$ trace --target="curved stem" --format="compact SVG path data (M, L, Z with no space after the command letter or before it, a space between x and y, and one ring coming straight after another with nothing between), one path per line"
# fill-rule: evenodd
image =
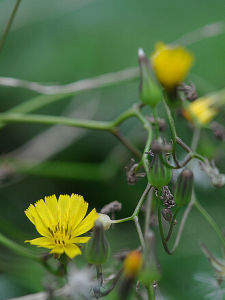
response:
M15 17L19 6L21 2L21 0L17 0L14 7L12 11L9 19L6 26L1 39L0 42L0 51L1 51L6 40L7 36L9 32Z
M147 290L148 300L155 300L155 298L154 289L152 285L150 285L146 287Z
M165 100L166 99L163 99L163 103L166 110L167 115L168 119L171 132L172 136L173 144L173 149L175 152L175 146L177 142L177 136L174 120L171 113L170 109L167 104ZM167 98L166 93L166 91L164 94L165 98L166 96Z
M9 249L10 249L16 253L27 258L40 262L41 262L41 258L34 254L26 248L24 246L20 245L8 238L2 234L0 232L0 244L1 244Z
M136 226L136 228L139 238L143 252L145 251L145 243L143 235L140 224L139 223L138 216L134 216L134 222Z

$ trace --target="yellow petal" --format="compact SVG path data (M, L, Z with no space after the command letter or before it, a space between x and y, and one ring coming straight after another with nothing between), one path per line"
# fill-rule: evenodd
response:
M55 195L53 195L45 197L45 201L46 205L48 207L49 213L50 211L53 217L55 222L57 223L58 221L58 204L57 199Z
M98 215L95 209L93 209L81 223L76 227L72 233L72 237L78 236L84 233L89 231L89 230L93 228L95 222L98 218Z
M65 247L65 251L66 255L72 259L73 258L76 256L81 254L81 250L80 249L77 245L71 244L67 244Z
M38 214L47 228L51 228L53 227L53 223L54 221L51 212L49 212L48 208L43 199L41 199L35 203L35 207L36 209Z
M55 244L53 240L46 237L38 237L40 238L36 238L31 240L27 240L24 242L28 242L32 245L35 245L39 247L42 247L51 249L55 247Z
M61 254L65 252L65 250L64 246L60 245L58 245L54 247L50 252L51 253L56 253Z
M73 229L82 221L86 214L88 207L88 203L84 201L83 197L79 195L75 194L72 194L71 197L70 211L69 218L69 224L72 228Z
M92 237L76 237L70 240L71 243L76 243L74 244L79 243L77 244L82 243L87 243L90 239Z
M38 213L36 209L33 205L30 205L26 211L25 209L25 213L26 215L29 219L35 226L37 230L41 235L51 237L51 235L46 225L43 221L39 214Z
M70 209L70 196L68 195L60 195L58 201L59 215L59 219L62 225L64 226L68 224L68 212Z

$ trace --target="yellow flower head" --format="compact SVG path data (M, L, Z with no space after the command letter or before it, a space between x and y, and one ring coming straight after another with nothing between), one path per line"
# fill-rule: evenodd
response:
M185 48L178 46L172 46L166 45L162 43L158 43L154 52L151 57L151 61L152 65L155 75L158 80L167 90L171 91L180 83L184 80L187 74L193 63L193 57Z
M124 262L124 275L127 277L136 277L136 276L140 270L142 266L143 261L141 252L139 251L131 251L127 256Z
M84 201L83 197L76 194L70 195L60 195L58 201L55 195L47 197L38 201L33 205L31 204L25 211L26 215L35 226L37 230L42 236L32 240L27 240L24 242L28 242L33 245L46 248L51 249L50 253L61 254L65 252L66 255L71 258L81 254L80 248L77 244L89 242L90 237L79 236L93 228L95 222L98 217L96 210L94 209L85 217L88 207L88 203Z
M183 114L185 118L189 121L191 121L195 120L201 125L205 125L211 121L215 116L217 114L217 110L214 105L215 99L212 97L203 97L205 98L200 98L193 102L189 104L188 108L183 110Z

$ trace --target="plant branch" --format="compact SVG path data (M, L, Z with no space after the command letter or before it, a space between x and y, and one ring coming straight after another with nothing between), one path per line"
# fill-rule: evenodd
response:
M21 0L16 0L15 6L14 7L12 11L9 19L5 28L2 36L0 42L0 53L2 49L6 40L8 34L13 23L15 17L18 10L18 8L21 2Z

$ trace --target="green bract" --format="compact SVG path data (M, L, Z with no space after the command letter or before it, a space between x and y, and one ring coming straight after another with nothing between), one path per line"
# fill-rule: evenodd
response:
M188 203L191 199L192 194L193 182L193 172L190 170L186 168L180 173L180 174L178 177L175 190L175 194L174 195L175 201L178 206L182 206L188 204Z
M143 50L144 49L139 49L139 62L141 79L140 82L140 100L145 104L149 105L153 107L159 102L161 101L162 97L162 92L159 86L153 79L151 73L151 71L148 59L145 54Z
M170 182L172 175L172 170L165 165L162 160L160 156L164 155L161 153L159 154L155 153L153 158L152 165L152 166L148 175L148 180L150 184L158 189L160 189L164 186L168 185L169 181Z
M103 264L105 263L108 258L110 252L110 248L107 240L104 233L104 229L102 224L98 219L95 223L95 227L94 228L92 237L86 246L85 252L86 256L87 259L89 263L98 265Z

